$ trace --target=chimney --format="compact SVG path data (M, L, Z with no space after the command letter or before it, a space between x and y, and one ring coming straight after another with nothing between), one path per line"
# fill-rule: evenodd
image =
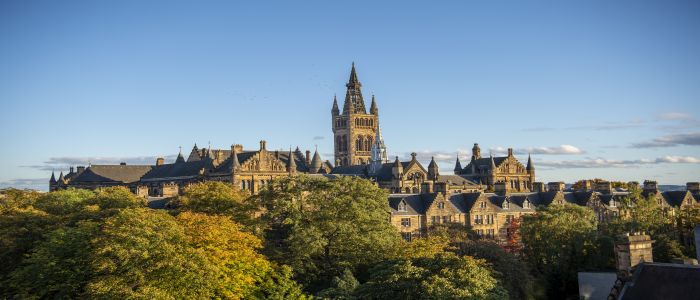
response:
M260 143L260 148L261 152L262 150L266 150L266 142L265 140L261 140Z
M123 166L127 165L126 162L120 162L120 165Z
M542 182L534 182L533 185L533 191L536 192L546 192L546 188L544 183Z
M305 155L306 164L309 165L310 165L311 161L310 152L311 154L310 150L306 150Z
M236 151L236 153L242 153L243 151L243 146L240 144L236 144L232 145L232 150L235 149Z
M612 184L608 181L598 181L600 182L596 182L596 191L597 191L603 194L610 194L612 191Z
M421 185L421 192L424 193L433 193L433 182L431 181L424 181Z
M72 166L70 167L69 168L69 173L74 173L74 167Z
M654 241L647 234L636 232L638 233L630 233L620 237L615 246L615 255L618 274L623 278L631 276L631 269L642 262L653 262L652 245Z
M77 166L77 172L80 173L84 171L85 170L85 166Z
M551 191L564 191L565 187L565 183L563 182L549 182L548 185L548 190Z
M645 180L643 183L643 190L646 192L654 192L658 191L657 182L655 181L649 180Z
M691 193L692 194L696 194L700 193L700 182L687 182L686 187L687 187L687 191Z
M582 183L581 190L584 191L589 191L593 190L592 184L591 180L584 180Z
M164 158L160 157L158 158L157 158L156 162L156 166L159 166L164 165Z
M508 156L511 157L513 156L513 150L512 148L508 148Z
M638 189L639 187L639 182L635 181L631 181L627 183L628 190Z
M494 186L494 192L499 195L504 196L510 193L510 184L509 184L505 182L496 182Z

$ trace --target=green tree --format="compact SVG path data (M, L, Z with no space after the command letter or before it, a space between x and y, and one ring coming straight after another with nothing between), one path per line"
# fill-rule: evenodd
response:
M553 299L559 299L577 294L577 272L592 269L598 269L605 266L601 261L608 261L600 258L611 255L613 253L602 253L599 248L596 217L591 209L570 204L551 205L531 215L524 216L521 226L522 241L524 245L523 252L530 264L546 283L549 297Z
M219 182L205 182L191 185L185 189L184 194L176 199L170 204L180 211L186 211L202 213L213 215L226 215L231 217L236 221L243 224L250 224L250 209L247 207L246 202L248 196L230 184Z
M370 270L370 277L368 281L356 289L356 297L363 299L508 299L508 292L501 287L484 261L471 258L467 256L463 257L447 252L430 258L419 258L412 260L401 259L389 261L380 264Z
M346 177L334 180L314 179L303 176L276 180L267 188L252 199L260 213L259 224L264 230L266 239L266 253L275 261L292 267L296 273L295 277L304 283L309 291L317 292L331 286L331 278L338 276L346 269L356 272L362 267L370 266L392 255L396 245L400 244L400 237L389 221L389 210L386 193L367 180Z

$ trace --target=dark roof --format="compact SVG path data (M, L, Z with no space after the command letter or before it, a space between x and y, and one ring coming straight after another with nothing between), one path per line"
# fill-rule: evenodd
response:
M391 210L392 215L411 215L424 214L427 207L429 207L425 203L420 194L410 194L406 195L402 194L391 194L388 199ZM406 211L398 211L398 206L402 201L406 203Z
M670 205L674 207L680 206L688 193L690 192L686 191L667 191L662 193L662 195L664 199Z
M205 160L195 160L181 163L167 164L162 165L158 166L154 166L151 171L144 175L142 179L144 180L165 178L180 177L191 177L199 175L202 168L207 168L209 165L209 161Z
M366 176L367 176L367 165L352 165L350 166L338 166L334 168L331 170L331 174L345 175ZM390 173L391 171L391 165L393 164L382 164L385 165L390 165L389 170Z
M86 169L73 179L71 183L82 182L110 182L129 183L138 181L154 167L147 165L92 165Z
M481 158L474 160L470 161L468 165L464 167L462 172L460 173L468 173L472 170L471 169L472 164L474 164L476 168L475 168L477 171L482 170L490 170L491 158L492 157L487 157L485 158ZM503 157L493 157L496 166L499 166L503 161L507 160L507 156Z
M637 266L631 279L626 282L622 290L618 299L672 299L676 300L691 299L697 299L700 295L700 266L677 264L643 263Z
M458 175L439 175L436 181L439 182L449 182L450 184L459 185L478 185L472 181Z

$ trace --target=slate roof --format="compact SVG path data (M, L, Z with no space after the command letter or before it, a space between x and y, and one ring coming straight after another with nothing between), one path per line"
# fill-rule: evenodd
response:
M420 194L393 194L389 196L389 204L391 211L392 215L412 215L425 214L426 208L428 207L423 200ZM406 203L406 211L399 211L398 207L402 200Z
M153 167L148 165L92 165L76 176L70 183L78 183L83 182L87 183L92 182L129 183L138 181L147 173L152 170Z
M664 199L667 203L673 207L677 207L681 205L684 199L688 193L687 191L667 191L662 193L662 195Z
M462 177L458 175L439 175L436 181L439 182L449 182L450 184L457 185L464 185L471 186L469 185L477 186L477 184L472 181Z
M626 282L622 289L618 298L623 300L632 299L657 299L661 300L672 299L678 300L691 299L697 299L700 294L700 266L680 264L642 263L636 267L631 279Z
M490 157L483 157L472 161L470 161L470 163L462 169L462 174L469 174L471 171L471 165L474 164L478 173L479 170L488 170L490 169L491 159ZM508 156L503 156L505 157L493 157L496 166L499 166L503 161L507 160Z
M209 160L195 160L193 161L189 161L178 163L170 164L166 164L158 166L153 166L151 170L142 177L142 180L155 180L164 178L183 177L190 177L199 176L201 168L207 168L211 166Z

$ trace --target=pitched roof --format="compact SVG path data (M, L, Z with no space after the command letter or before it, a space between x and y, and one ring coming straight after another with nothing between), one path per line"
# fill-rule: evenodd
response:
M393 194L389 196L389 204L391 211L392 215L413 215L424 214L427 207L422 199L420 194ZM398 208L399 204L403 201L406 205L406 211L399 211Z
M636 267L632 278L625 283L618 298L623 300L630 299L674 299L678 300L691 299L697 299L700 294L700 266L680 264L646 263L641 263Z
M483 170L487 171L490 170L491 166L491 157L487 157L489 158L481 158L470 161L470 162L466 167L461 170L464 170L460 173L467 173L471 171L472 164L473 165L474 165L476 170ZM507 160L507 156L503 157L493 157L493 160L496 166L499 166L503 161Z
M662 195L664 199L670 205L674 207L680 206L683 202L685 198L689 193L688 191L667 191L662 193Z
M470 180L465 178L458 175L439 175L436 181L439 182L446 182L453 185L457 185L478 186L477 184Z
M145 165L92 165L87 168L72 180L72 183L81 182L104 182L129 183L139 181L142 177L154 168L153 166Z
M167 178L184 177L191 177L196 176L200 174L200 170L209 166L209 162L206 160L195 160L193 161L189 161L182 163L166 164L158 166L154 166L149 172L142 177L142 180L155 180Z

